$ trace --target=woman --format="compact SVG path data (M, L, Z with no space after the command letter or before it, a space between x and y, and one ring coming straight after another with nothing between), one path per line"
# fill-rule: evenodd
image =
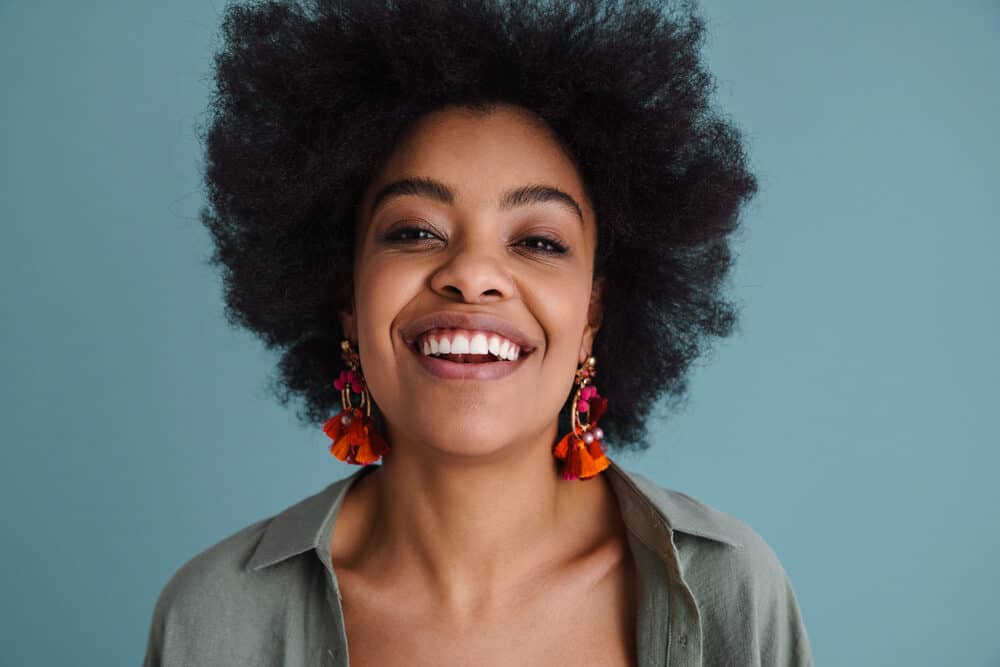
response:
M644 421L656 399L683 397L685 372L709 336L728 335L736 317L719 290L731 260L727 238L755 187L736 132L709 109L710 80L698 61L702 23L683 8L668 11L654 2L318 1L231 6L227 11L207 148L210 204L204 215L224 271L229 316L281 350L281 399L303 398L303 420L324 426L333 455L363 467L302 502L234 534L187 562L165 587L155 608L146 658L147 665L811 665L809 644L790 582L772 550L748 525L614 464L610 451L647 448Z

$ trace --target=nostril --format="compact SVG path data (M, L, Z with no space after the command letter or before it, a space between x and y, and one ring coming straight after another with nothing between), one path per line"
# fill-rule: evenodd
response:
M484 290L477 290L475 286L470 284L466 284L464 289L460 286L456 284L448 284L439 288L444 292L463 301L467 301L466 295L468 294L470 298L467 302L472 303L473 295L479 293L479 299L486 297L498 297L502 298L503 294L502 290L495 288L488 288Z

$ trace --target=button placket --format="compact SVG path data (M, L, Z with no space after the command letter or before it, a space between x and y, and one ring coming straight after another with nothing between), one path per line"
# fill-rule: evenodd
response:
M700 613L692 592L686 583L680 570L674 534L671 528L670 533L670 550L664 556L668 564L668 575L670 579L670 599L674 601L669 610L669 625L667 655L667 667L702 667L702 650Z
M330 617L329 629L330 637L336 638L336 644L327 648L326 655L327 661L323 664L331 667L349 667L349 661L347 653L347 640L340 592L332 568L327 568L326 574L327 584L326 596Z

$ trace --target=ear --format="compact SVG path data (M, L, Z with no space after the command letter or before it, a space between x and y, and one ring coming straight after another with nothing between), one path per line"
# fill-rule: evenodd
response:
M584 330L579 353L579 363L583 364L592 353L594 339L603 321L603 301L606 282L602 276L594 279L588 311L588 323Z
M353 302L353 297L346 304L338 310L338 316L344 337L355 342L357 341L357 322L355 310Z

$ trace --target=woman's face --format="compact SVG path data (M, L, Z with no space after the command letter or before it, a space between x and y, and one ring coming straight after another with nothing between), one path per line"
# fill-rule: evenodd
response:
M545 441L548 447L555 438L559 412L572 389L576 368L589 354L600 316L599 290L592 290L597 223L576 168L544 125L518 107L503 105L486 114L452 106L423 116L404 137L364 193L359 212L354 274L354 312L341 314L345 333L357 342L362 367L372 398L384 416L390 445L423 446L456 456L480 456ZM429 334L452 345L463 335L476 353L476 333L502 349L504 338L524 344L519 359L466 363L423 357L424 330L437 323ZM427 322L427 315L489 316L494 320Z

